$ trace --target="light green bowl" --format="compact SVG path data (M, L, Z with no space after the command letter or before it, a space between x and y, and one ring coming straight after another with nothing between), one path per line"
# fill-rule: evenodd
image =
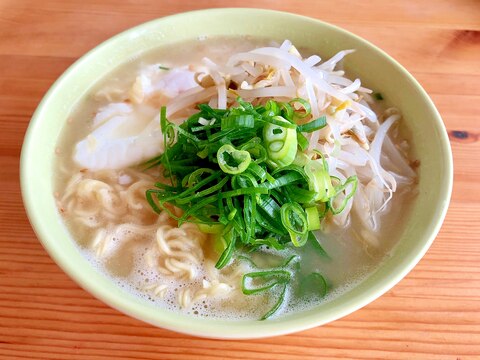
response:
M386 292L405 276L423 256L437 234L445 216L451 193L453 172L450 146L443 122L429 97L415 79L400 65L385 53L366 41L344 30L320 21L292 14L257 9L218 9L186 13L155 20L126 31L101 44L81 58L62 75L47 93L33 116L24 141L21 158L21 184L24 203L31 223L39 239L56 263L82 287L109 305L131 316L157 326L202 337L223 338L255 338L286 334L318 326L342 317L364 306ZM158 47L202 36L210 37L240 35L260 36L280 41L287 38L297 46L310 48L327 57L343 49L357 49L345 62L345 67L354 71L368 86L377 89L402 111L407 125L412 133L415 152L421 163L419 171L419 194L409 216L403 219L407 224L393 255L375 272L359 285L334 300L306 311L262 322L217 320L193 317L163 310L122 290L93 268L80 253L57 212L54 196L53 171L54 156L57 139L71 110L80 98L85 95L96 81L115 68L133 57Z

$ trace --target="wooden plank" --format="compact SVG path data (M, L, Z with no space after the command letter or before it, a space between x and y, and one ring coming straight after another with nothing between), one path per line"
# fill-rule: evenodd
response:
M0 318L0 359L205 359L303 359L480 359L480 161L480 127L478 121L480 110L480 2L476 0L423 0L415 2L374 0L355 2L340 0L333 2L306 0L277 1L189 0L180 2L147 0L130 2L84 0L80 1L43 0L0 0ZM353 314L327 325L295 334L275 338L243 341L224 341L194 338L150 326L108 307L77 286L48 256L36 238L27 220L21 200L18 164L22 140L32 114L41 98L58 76L83 53L118 32L151 19L188 10L226 6L259 7L288 11L318 18L344 27L380 46L412 72L429 93L441 113L450 135L455 165L455 182L451 205L442 230L427 254L410 274L385 295Z

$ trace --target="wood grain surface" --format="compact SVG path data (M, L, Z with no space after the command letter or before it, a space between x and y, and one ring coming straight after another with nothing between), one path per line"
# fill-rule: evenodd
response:
M480 20L480 0L395 0L331 1L309 0L276 1L272 0L200 0L170 1L154 0L124 1L0 0L0 359L277 359L308 359L331 358L358 359L480 359ZM113 310L80 288L61 271L45 252L30 227L22 205L19 183L19 157L24 134L34 110L41 98L57 77L82 54L114 34L148 20L179 12L204 8L233 6L269 8L303 14L341 26L373 42L400 61L423 85L437 106L449 131L455 163L455 182L452 201L445 223L432 247L414 270L388 293L364 308L331 324L288 336L248 341L223 341L194 338L150 326Z

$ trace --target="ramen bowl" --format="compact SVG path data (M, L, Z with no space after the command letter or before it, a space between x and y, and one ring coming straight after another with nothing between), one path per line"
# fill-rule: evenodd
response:
M23 199L31 224L43 246L58 265L83 288L105 303L126 314L156 326L201 337L245 339L282 335L318 326L338 319L359 309L382 295L402 279L420 260L434 240L442 224L449 203L452 185L452 159L447 134L440 115L426 93L415 79L398 63L384 52L363 39L337 27L317 20L287 13L252 9L217 9L185 13L154 20L126 31L104 42L79 59L54 84L42 100L31 120L24 142L21 158L21 184ZM267 38L278 41L289 39L298 47L305 47L328 57L344 49L356 49L355 53L345 60L345 66L360 77L370 87L377 89L402 111L405 123L411 134L413 153L420 163L418 170L418 194L407 216L402 217L402 233L394 251L365 279L340 295L308 310L288 314L266 321L202 318L169 311L125 291L102 273L97 271L81 253L59 214L54 195L54 168L56 143L65 122L78 100L87 94L94 84L113 69L132 59L157 48L199 38L225 37L238 35Z

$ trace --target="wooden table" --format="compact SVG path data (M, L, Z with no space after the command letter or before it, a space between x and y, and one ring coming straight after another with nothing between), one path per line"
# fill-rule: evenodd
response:
M196 359L315 359L319 358L386 359L480 359L480 100L480 0L421 0L413 1L397 0L333 1L203 0L167 1L155 0L123 1L0 0L0 340L0 359ZM19 157L23 136L35 107L56 78L81 55L104 40L123 30L151 19L188 10L228 6L263 7L308 15L343 27L371 41L395 57L421 82L436 104L450 133L455 163L455 182L452 201L445 223L433 246L413 271L393 289L379 299L357 312L328 325L288 336L252 341L223 341L199 339L152 327L108 307L80 288L60 270L43 249L27 221L21 199L19 183Z

